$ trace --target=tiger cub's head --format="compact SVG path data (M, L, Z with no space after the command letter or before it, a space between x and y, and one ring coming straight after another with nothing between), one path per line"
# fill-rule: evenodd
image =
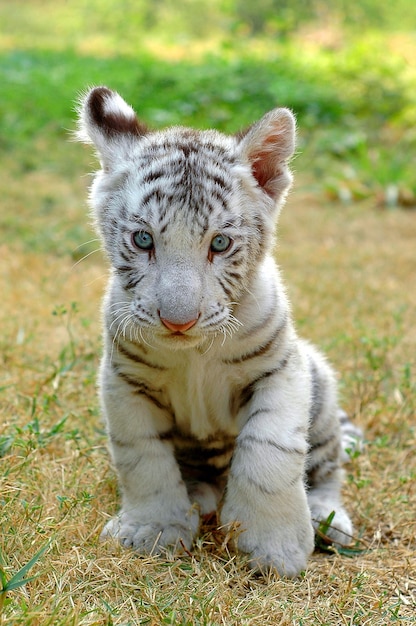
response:
M249 289L263 258L270 252L276 217L292 181L288 165L295 143L295 123L293 115L286 109L274 109L245 131L230 137L214 130L198 131L177 126L160 131L149 130L137 117L132 108L115 92L98 86L87 93L80 104L78 139L96 146L102 169L95 175L90 197L97 225L113 268L114 319L125 311L123 333L138 338L150 333L153 339L174 348L187 347L208 340L219 333L231 334L237 323L233 312Z

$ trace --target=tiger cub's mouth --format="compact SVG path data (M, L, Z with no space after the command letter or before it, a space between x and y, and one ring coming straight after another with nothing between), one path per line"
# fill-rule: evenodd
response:
M189 334L185 331L173 331L171 332L167 332L159 335L161 340L168 346L170 345L173 348L187 348L194 347L199 344L205 339L201 334Z

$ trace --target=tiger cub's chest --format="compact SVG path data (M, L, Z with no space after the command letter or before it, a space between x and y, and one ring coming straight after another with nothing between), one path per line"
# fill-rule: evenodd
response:
M236 437L239 429L233 410L233 395L236 384L235 377L232 371L218 359L204 359L197 353L181 354L177 364L169 369L169 373L166 379L165 391L171 408L175 426L182 434L190 436L200 440L204 440L217 436L219 432Z

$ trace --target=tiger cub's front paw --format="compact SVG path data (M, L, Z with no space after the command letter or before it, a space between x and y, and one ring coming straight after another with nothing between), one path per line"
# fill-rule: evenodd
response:
M289 510L285 514L278 514L270 516L266 519L262 519L260 515L256 517L252 516L244 522L240 522L241 530L235 540L236 546L240 551L249 555L250 567L257 571L265 573L269 570L276 570L280 575L292 578L297 576L306 569L308 558L312 553L314 548L314 533L308 507L300 506L300 513L295 508L295 515L289 515ZM222 520L225 526L231 526L238 520L244 517L227 502L223 510Z
M238 543L239 549L250 554L250 565L253 569L264 572L274 568L280 575L292 578L298 576L307 566L308 559L313 551L314 544L313 535L313 529L311 524L307 524L303 528L299 528L285 535L274 531L259 536L257 533L243 532L239 538Z
M184 549L190 550L199 526L199 515L197 510L191 508L188 513L180 519L175 519L164 523L158 520L142 522L132 514L122 512L107 523L101 534L101 540L110 537L117 539L123 547L132 548L143 554L160 554L164 549L169 548L179 552Z

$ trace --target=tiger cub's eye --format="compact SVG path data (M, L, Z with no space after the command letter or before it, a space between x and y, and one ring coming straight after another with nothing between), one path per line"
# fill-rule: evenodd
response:
M138 248L142 250L148 251L154 249L154 243L153 238L151 234L145 231L140 231L133 233L132 238L134 245Z
M214 253L219 253L224 252L230 247L232 240L226 235L222 234L218 234L212 239L210 247L210 251Z

